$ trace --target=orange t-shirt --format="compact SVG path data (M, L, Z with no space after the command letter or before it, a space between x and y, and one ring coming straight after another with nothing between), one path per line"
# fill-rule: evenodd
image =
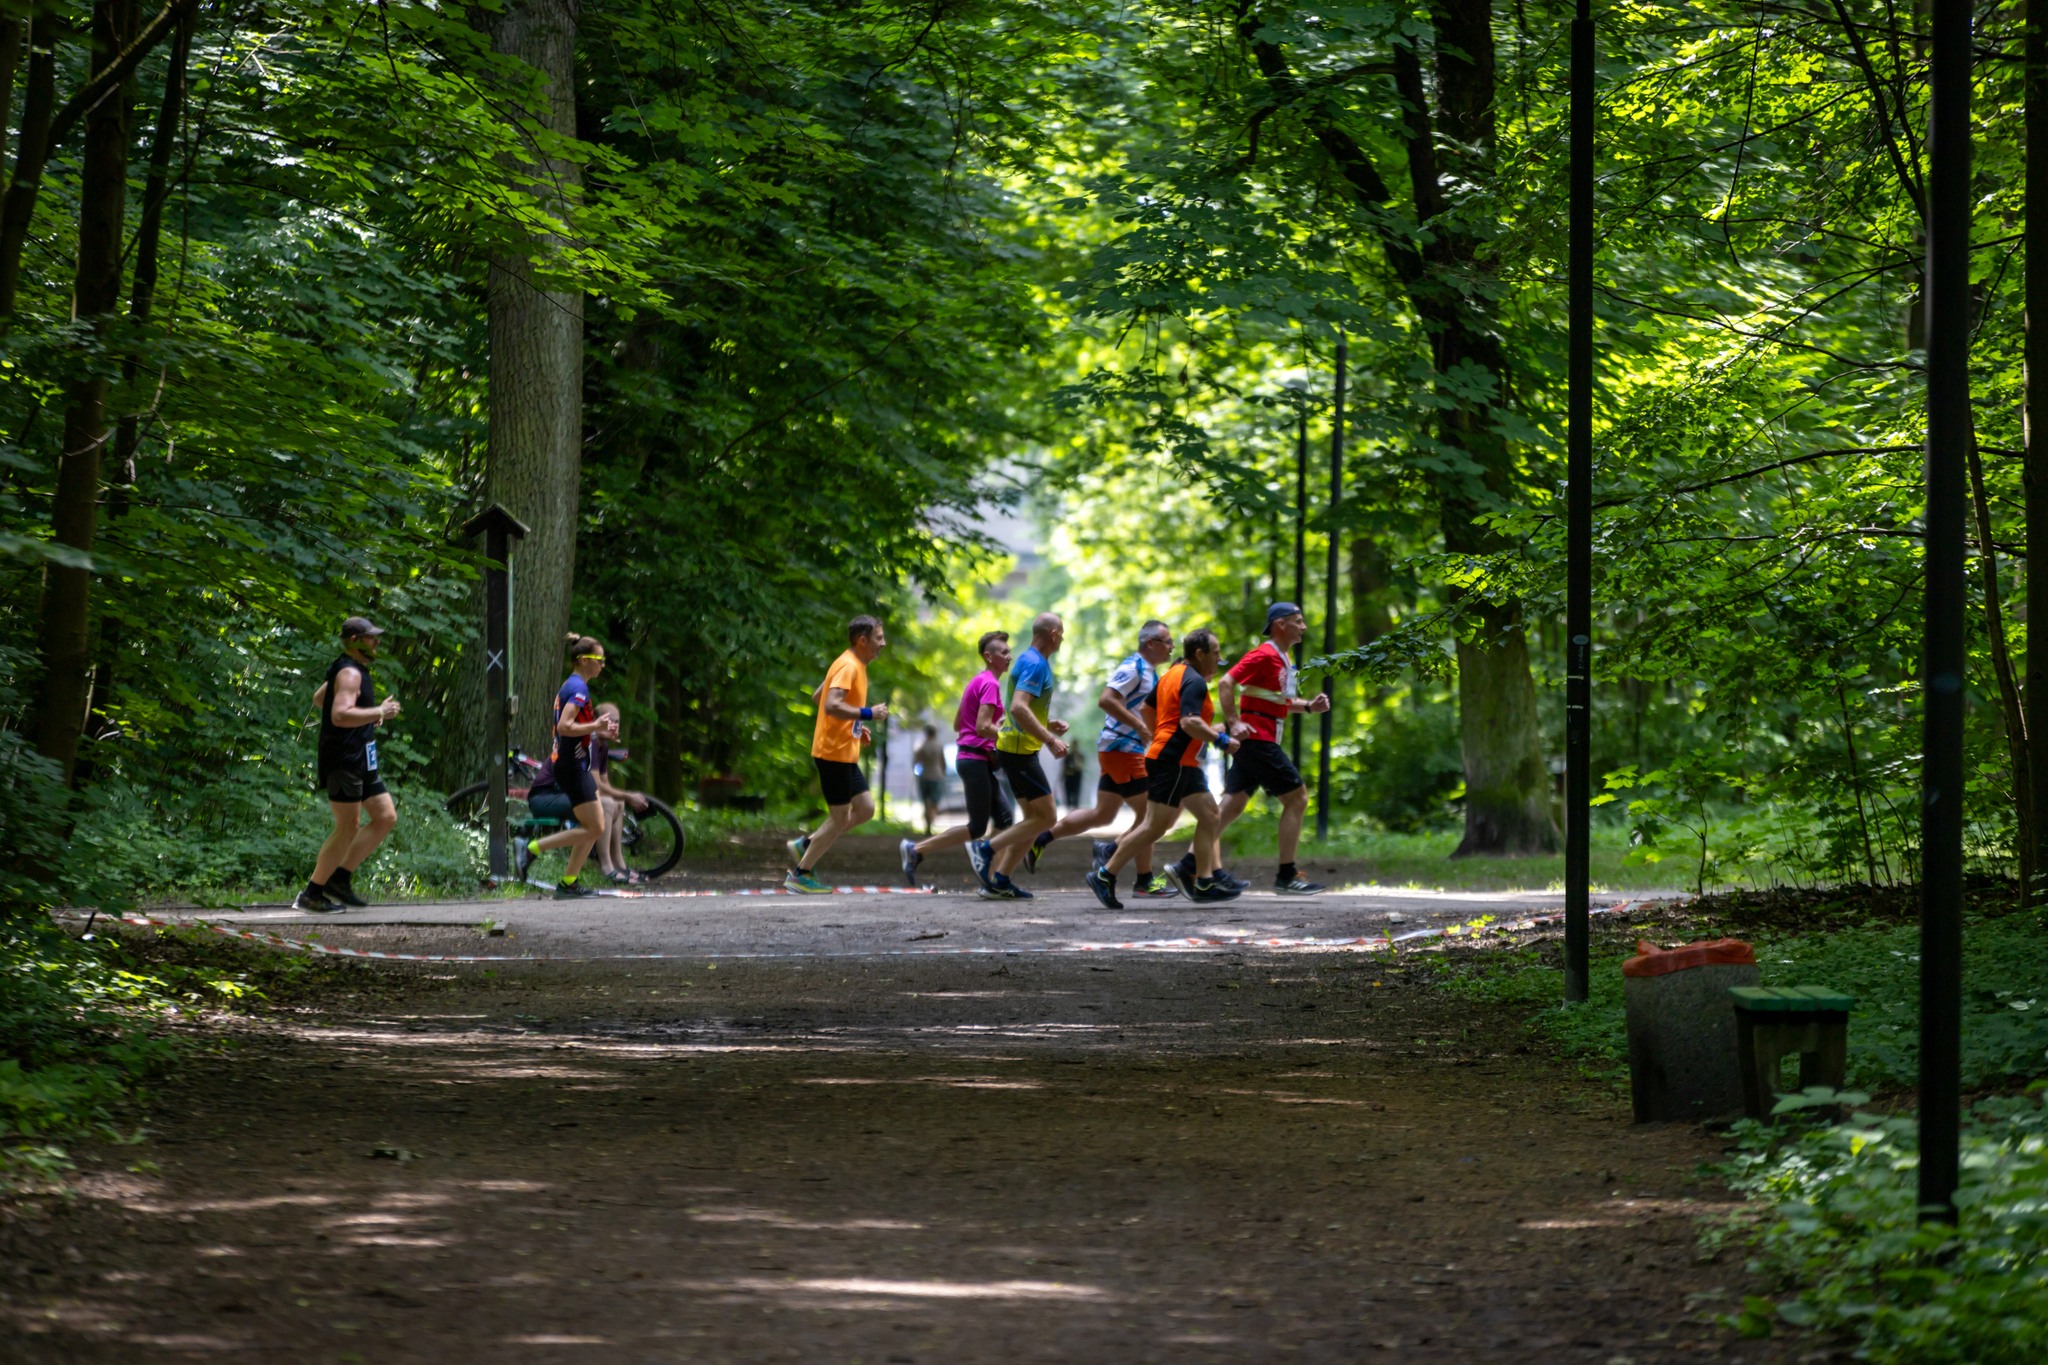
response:
M832 688L844 689L844 703L858 708L866 705L867 670L860 658L849 648L830 666L820 694L811 752L814 757L834 762L858 762L860 757L859 722L835 717L828 714L825 703Z

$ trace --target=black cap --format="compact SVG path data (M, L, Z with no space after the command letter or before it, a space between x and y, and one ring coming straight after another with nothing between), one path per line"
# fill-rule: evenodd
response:
M384 632L382 628L375 626L367 617L353 616L344 621L341 630L341 635L344 640L352 638L381 636Z
M1301 608L1292 602L1276 602L1269 605L1266 615L1266 624L1263 633L1270 635L1273 625L1279 620L1291 615L1301 614Z

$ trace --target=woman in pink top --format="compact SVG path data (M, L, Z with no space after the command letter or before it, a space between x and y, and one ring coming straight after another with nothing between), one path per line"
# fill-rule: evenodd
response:
M919 842L905 837L901 842L902 864L908 886L917 887L916 869L926 854L981 839L992 822L996 830L1008 829L1015 819L1008 795L995 780L992 762L1003 709L1000 680L1010 667L1011 653L1008 632L986 632L977 644L987 668L970 680L963 692L955 720L958 746L955 768L962 782L968 810L968 821Z

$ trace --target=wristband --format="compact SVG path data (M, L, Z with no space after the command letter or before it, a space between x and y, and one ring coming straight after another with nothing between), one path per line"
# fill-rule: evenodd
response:
M864 706L860 710L859 717L862 721L873 720L873 708Z

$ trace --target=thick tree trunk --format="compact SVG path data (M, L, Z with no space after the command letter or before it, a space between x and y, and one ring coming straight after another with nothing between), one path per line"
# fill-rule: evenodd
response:
M1354 643L1361 647L1369 644L1392 629L1392 615L1386 596L1389 586L1389 562L1385 551L1375 539L1365 537L1354 541L1351 548L1350 573Z
M0 161L4 161L13 111L14 86L29 21L16 17L0 20Z
M489 425L485 502L499 502L530 529L514 556L513 686L521 704L512 726L515 742L534 753L546 751L551 699L564 674L574 568L582 434L583 302L581 292L548 288L536 280L536 262L544 262L553 245L543 240L529 254L493 256L488 267ZM542 74L544 105L527 114L560 135L574 134L574 52L580 0L515 0L497 14L484 16L495 52L519 59ZM562 189L580 183L577 165L541 155L536 149L532 192L560 215Z
M1480 606L1476 612L1480 625L1476 638L1458 644L1462 755L1466 778L1466 831L1454 857L1544 852L1556 848L1555 832L1549 809L1549 779L1543 760L1535 691L1531 677L1527 640L1519 607Z
M74 318L93 323L93 345L75 357L75 371L67 386L66 420L52 511L53 542L87 556L91 553L96 528L102 455L108 438L107 407L109 380L104 342L120 296L127 168L129 101L118 94L100 101L89 114L81 168L78 243L74 283ZM68 785L72 778L91 693L90 611L91 570L52 562L45 577L41 630L42 693L38 698L38 751L58 764ZM133 0L100 0L93 11L94 73L112 64L135 27Z

